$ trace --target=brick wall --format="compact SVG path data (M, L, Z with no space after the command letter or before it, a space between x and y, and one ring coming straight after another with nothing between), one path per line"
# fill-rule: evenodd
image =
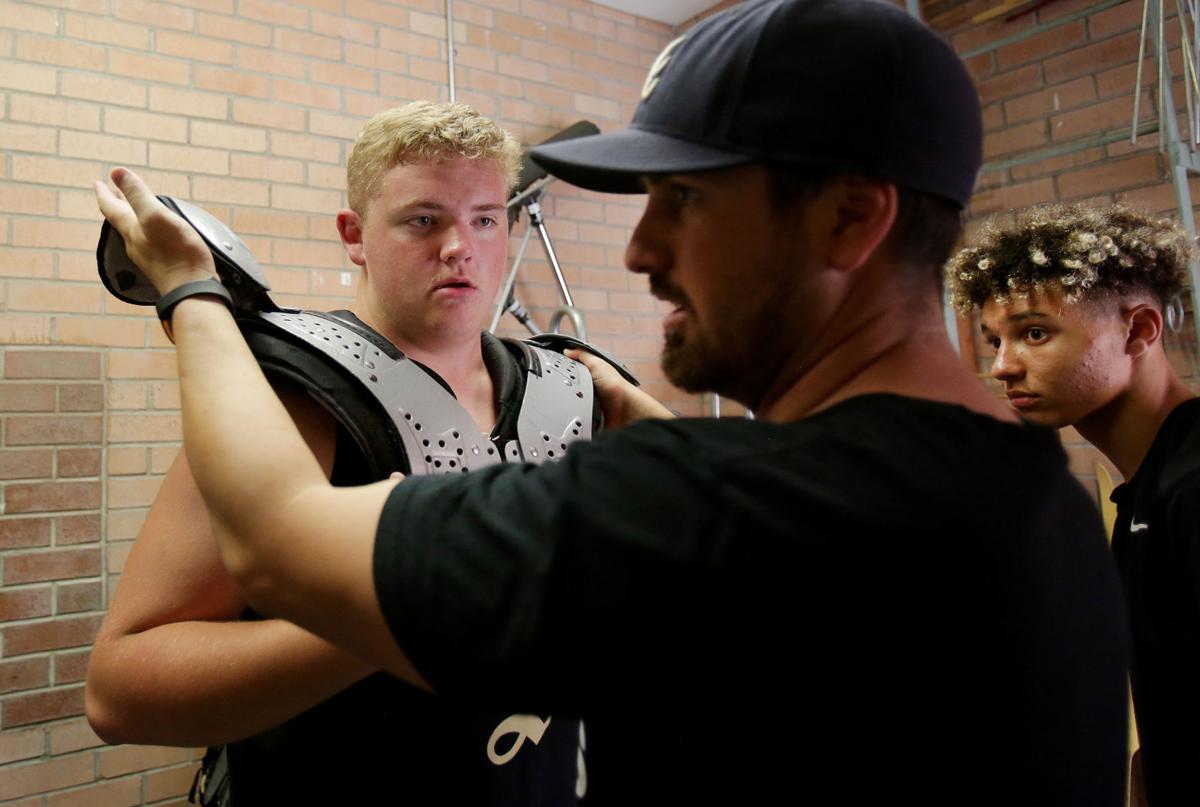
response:
M342 163L361 120L377 110L416 98L447 98L442 0L313 0L287 3L268 0L0 0L0 555L0 803L28 805L177 803L190 782L196 754L186 749L105 747L81 719L81 687L89 644L134 537L178 444L178 392L171 349L147 311L108 298L96 281L93 250L99 226L89 185L117 163L134 166L160 191L193 199L236 227L265 267L282 303L314 308L342 306L352 294L353 272L338 245L331 214L342 204ZM985 105L987 166L971 208L972 228L987 214L1051 199L1121 200L1168 212L1175 205L1155 136L1090 144L1129 125L1141 4L1059 0L1014 21L971 22L993 4L982 0L926 0L925 14L967 57ZM589 3L524 0L456 1L457 94L533 143L583 117L613 130L629 120L645 70L673 30ZM662 307L645 294L645 281L622 270L622 251L642 200L589 194L556 182L544 202L551 234L592 339L629 363L654 393L685 413L699 412L700 402L665 385L656 365ZM559 302L550 269L532 242L516 295L543 325ZM1196 387L1196 348L1190 330L1172 340L1172 360ZM1097 455L1070 431L1065 435L1076 472L1091 479ZM968 335L968 358L986 370L986 350ZM1032 160L1052 146L1066 153ZM1143 119L1154 120L1146 95Z
M1165 215L1178 215L1167 157L1159 152L1155 103L1157 63L1146 55L1139 119L1145 131L1132 146L1130 139L1143 3L1138 0L1057 0L1008 22L1003 16L981 23L971 19L997 6L984 0L936 0L923 4L927 20L946 35L966 61L978 85L985 123L984 166L970 209L969 236L992 214L1009 220L1013 208L1050 201L1073 201L1102 204L1120 202ZM1200 372L1191 302L1183 332L1167 336L1168 356L1194 390L1200 391ZM1115 468L1071 428L1062 433L1074 472L1094 490L1096 462L1104 463L1118 480ZM1183 122L1185 103L1175 3L1164 2L1176 104ZM968 336L966 355L986 374L992 353L979 339L977 321L959 322ZM1200 180L1191 178L1192 200L1200 202Z
M157 191L192 199L235 227L265 267L280 303L312 308L344 307L351 298L355 273L339 246L332 215L343 204L344 158L363 118L415 98L448 99L443 0L310 0L301 3L264 0L41 0L0 2L0 497L0 804L128 806L180 802L196 765L192 750L104 746L82 719L82 687L89 646L123 563L179 441L179 394L171 348L147 310L117 302L97 283L94 252L99 226L90 185L118 163L138 169ZM459 1L454 3L457 95L532 144L583 118L613 130L629 121L646 70L673 32L667 27L585 2ZM627 362L654 393L684 412L699 412L700 402L664 384L656 363L662 307L646 294L645 281L624 271L621 256L643 200L586 193L555 182L543 200L549 230L591 339ZM535 236L515 293L543 327L560 301L553 276ZM524 333L511 319L502 332Z

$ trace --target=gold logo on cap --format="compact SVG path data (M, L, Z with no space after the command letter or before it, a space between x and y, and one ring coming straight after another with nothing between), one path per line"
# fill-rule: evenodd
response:
M668 43L651 66L641 90L641 100L646 100L656 87L662 74L670 60L672 53L685 38L685 34Z

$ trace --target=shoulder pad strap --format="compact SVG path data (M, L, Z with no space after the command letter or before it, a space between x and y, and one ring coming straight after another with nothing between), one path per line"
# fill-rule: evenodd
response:
M635 386L640 386L640 383L632 373L607 352L571 336L563 334L543 333L532 337L525 341L546 349L560 353L566 349L580 349L585 350L602 359L611 365L629 382Z

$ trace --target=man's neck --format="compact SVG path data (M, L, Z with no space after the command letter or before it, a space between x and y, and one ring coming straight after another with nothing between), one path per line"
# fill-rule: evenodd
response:
M1194 396L1172 369L1162 349L1146 356L1135 365L1133 378L1127 390L1107 405L1076 424L1076 430L1113 462L1126 480L1131 479L1142 463L1167 416L1178 406Z
M493 383L482 357L481 337L479 333L453 338L441 337L435 340L420 340L409 337L373 319L365 306L355 306L353 313L369 326L387 339L410 358L432 369L450 386L459 402L472 416L483 433L489 433L495 424L497 415Z
M790 356L760 400L756 414L760 419L781 422L798 420L853 397L874 393L889 393L959 405L1001 420L1017 421L1009 409L1000 403L964 364L950 344L941 313L931 293L923 297L899 291L895 294L851 295L820 332L819 342Z

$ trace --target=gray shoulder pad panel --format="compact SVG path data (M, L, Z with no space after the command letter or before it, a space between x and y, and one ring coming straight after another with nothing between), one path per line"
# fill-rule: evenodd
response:
M526 388L517 423L520 456L528 463L559 459L565 454L571 441L591 439L593 395L592 378L586 367L560 353L526 342L529 365L526 375Z
M420 475L464 472L500 462L502 456L486 434L480 433L474 420L455 398L419 366L407 359L393 360L352 330L326 318L303 312L278 311L259 314L261 318L299 339L315 351L326 354L348 371L379 401L397 426L413 474Z

